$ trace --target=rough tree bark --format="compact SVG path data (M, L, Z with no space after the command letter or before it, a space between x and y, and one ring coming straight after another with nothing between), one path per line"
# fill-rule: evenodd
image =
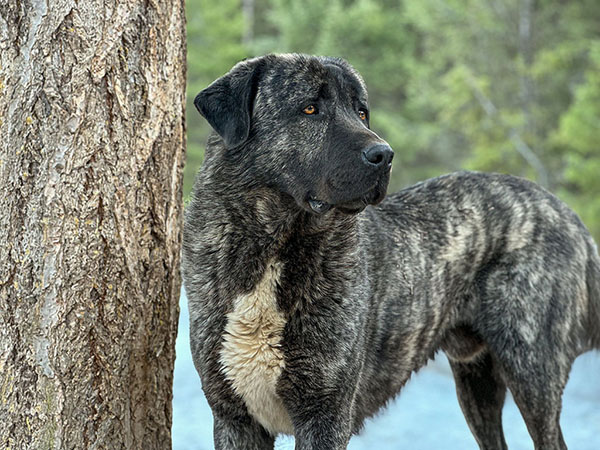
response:
M185 40L183 0L0 0L0 449L170 449L172 374L180 288L179 265L182 169L184 153Z

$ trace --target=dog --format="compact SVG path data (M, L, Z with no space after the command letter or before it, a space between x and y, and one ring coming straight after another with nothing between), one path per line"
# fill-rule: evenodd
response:
M214 417L215 449L272 449L278 433L295 435L297 449L344 449L363 424L401 390L411 375L442 349L448 357L455 380L459 403L474 437L482 449L507 449L500 419L506 392L510 388L537 449L566 449L559 423L562 393L573 361L582 352L600 348L600 261L596 244L576 214L557 198L534 183L508 175L461 172L427 180L385 198L394 151L371 128L366 85L356 70L343 59L292 54L262 56L241 62L197 95L194 105L214 129L185 214L182 269L190 310L192 355Z

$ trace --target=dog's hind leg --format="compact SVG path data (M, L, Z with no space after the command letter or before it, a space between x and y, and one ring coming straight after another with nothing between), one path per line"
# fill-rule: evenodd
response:
M502 409L505 399L506 387L504 382L496 370L494 361L489 353L485 352L474 360L467 362L460 362L449 358L456 385L458 400L469 427L481 449L490 450L506 450L507 446L504 438L502 426Z
M568 244L555 239L542 241L550 247L537 248L537 253L529 249L506 255L482 272L478 281L480 289L481 303L474 319L479 334L487 345L501 375L521 412L536 450L562 450L566 448L559 422L562 403L562 395L573 362L578 352L577 342L581 326L578 300L584 293L576 252L570 260L564 257ZM563 253L559 253L553 246L558 246Z
M538 373L527 374L523 373L507 373L505 377L507 384L522 415L535 445L535 450L567 450L559 423L561 408L562 391L565 383L546 379Z
M530 360L527 362L511 357L509 364L503 363L502 374L523 417L530 435L533 440L536 450L567 450L560 426L560 415L562 403L562 393L567 380L567 375L559 376L557 371L551 366L555 361Z
M497 372L513 395L515 401L522 415L536 450L567 450L562 434L559 421L561 409L562 393L567 380L572 361L565 348L555 341L551 345L547 335L539 334L535 340L522 340L513 326L523 329L525 325L514 317L503 320L502 325L484 338L488 344Z
M514 308L512 315L504 311L499 317L505 317L500 321L496 320L497 325L494 330L490 325L483 337L487 343L500 375L513 395L515 401L523 417L536 450L562 450L566 449L559 422L563 392L574 356L570 355L567 342L557 338L556 333L560 333L561 323L553 323L552 316L544 316L543 312L530 312L528 316ZM531 304L539 304L539 298L532 297ZM507 301L507 304L517 304Z

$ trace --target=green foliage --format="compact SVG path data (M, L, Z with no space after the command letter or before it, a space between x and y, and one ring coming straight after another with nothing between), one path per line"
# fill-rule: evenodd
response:
M559 128L556 134L555 140L557 147L561 149L565 160L564 178L566 182L564 195L576 209L596 237L600 236L600 109L600 38L590 43L589 50L589 66L585 74L585 81L576 87L575 91L574 100L568 110L562 115Z
M188 74L187 81L187 124L188 136L186 165L184 171L184 196L188 195L192 187L194 176L201 164L204 152L204 147L210 128L197 112L193 104L193 100L196 94L217 78L225 73L236 63L250 55L242 44L242 38L244 31L244 21L241 8L241 0L220 0L216 2L208 0L187 0L186 5L187 27L188 40L187 65Z
M326 2L319 0L255 0L249 3L254 12L252 24L244 15L241 0L188 0L188 69L189 73L188 159L185 188L188 193L192 176L200 163L208 129L191 104L194 95L244 57L271 52L300 52L340 56L349 60L362 74L369 88L373 127L396 150L391 190L431 176L461 168L513 173L542 182L574 206L596 237L600 239L600 26L600 3L596 0L563 1L551 0L333 0Z

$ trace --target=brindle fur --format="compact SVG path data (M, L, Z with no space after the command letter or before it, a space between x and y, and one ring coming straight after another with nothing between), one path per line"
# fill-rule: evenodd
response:
M365 418L375 414L439 348L449 355L460 404L469 425L481 449L506 449L500 417L507 387L511 390L537 449L566 449L559 424L562 394L573 360L583 352L600 347L600 261L597 248L582 222L564 203L534 183L507 175L460 172L429 180L391 195L381 203L390 176L386 167L373 169L360 158L363 149L386 144L357 116L360 108L366 109L367 95L362 78L344 60L300 55L270 55L240 63L196 97L196 105L218 133L210 137L203 166L198 175L185 219L183 271L190 309L192 354L214 416L214 437L216 449L271 449L276 431L269 432L248 411L247 404L227 377L222 363L235 349L223 350L227 336L228 316L240 320L239 300L251 299L263 309L276 304L275 316L286 322L282 331L263 338L268 351L253 350L250 358L274 355L268 363L280 364L273 400L282 401L293 427L297 449L345 449L352 434L359 432ZM318 116L308 116L301 111L310 103L319 106ZM265 273L276 263L278 277L265 281ZM309 200L318 199L325 210L316 213ZM268 290L255 290L267 282Z

